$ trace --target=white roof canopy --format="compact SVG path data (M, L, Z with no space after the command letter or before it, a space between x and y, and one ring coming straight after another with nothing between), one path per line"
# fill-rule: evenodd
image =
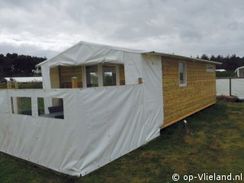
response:
M240 69L244 69L244 66L240 66L242 67L238 67L235 71L236 72L240 70Z
M91 64L109 62L115 63L122 62L123 64L123 53L132 53L143 54L158 55L168 57L186 59L194 61L204 62L216 64L220 64L219 62L215 62L208 60L196 59L194 58L165 53L152 51L138 50L124 48L113 46L91 43L80 41L80 42L71 47L52 58L45 61L36 66L49 65L50 68L51 67L59 65L87 65Z

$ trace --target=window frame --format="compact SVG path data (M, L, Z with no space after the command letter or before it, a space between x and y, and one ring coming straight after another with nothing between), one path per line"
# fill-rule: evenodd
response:
M215 69L213 64L206 64L206 71L209 72L215 72ZM211 67L211 68L210 69L210 67Z
M32 106L33 104L32 97L26 96L14 96L15 100L14 98L11 102L13 101L13 112L12 110L13 113L11 114L24 115L29 116L33 116L33 110ZM15 108L16 106L16 109L14 109ZM14 103L15 101L15 104ZM31 113L28 113L29 112ZM14 106L15 105L15 107Z
M102 64L85 65L84 64L83 71L84 71L83 74L83 80L82 78L83 84L84 82L83 88L87 88L100 87L106 87L117 86L121 85L120 82L120 77L119 68L120 64L104 63ZM103 69L104 65L106 68L106 66L110 66L115 67L116 79L116 84L114 85L108 86L104 86L104 82ZM94 86L90 87L87 86L87 71L86 67L88 66L96 66L97 68L98 84L98 86Z
M180 61L178 64L178 75L179 79L178 77L179 81L179 87L186 87L187 85L187 63L184 61ZM183 69L184 68L183 72L183 76L184 80L183 78L183 83L181 83L180 73L181 75L180 66L182 63L184 65Z
M101 74L102 80L102 85L103 87L109 86L116 86L120 85L119 80L120 82L119 73L119 65L115 64L102 64L101 68L102 66L102 74L101 72L102 76ZM104 67L109 67L107 68L112 67L115 69L115 85L107 85L105 86L104 83L105 83L104 78L104 71L105 73Z
M83 77L83 83L85 84L85 88L89 88L98 87L100 86L100 81L99 77L100 73L100 69L98 64L93 64L95 65L84 65L84 76L86 77ZM88 80L87 75L87 67L96 67L97 73L97 83L98 81L97 86L88 86L88 82L87 78Z

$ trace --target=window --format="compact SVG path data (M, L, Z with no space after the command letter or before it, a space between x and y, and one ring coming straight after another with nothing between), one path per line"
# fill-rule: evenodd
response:
M31 98L30 97L16 97L17 107L17 114L30 115L32 115Z
M84 82L87 87L97 87L108 86L125 85L124 66L125 65L119 64L104 63L102 64L94 65L85 67L84 76Z
M59 66L51 68L50 67L50 72L51 88L78 88L95 87L110 86L121 85L125 85L125 69L124 64L120 64L108 63L104 62L106 63L102 63L94 65L90 65L68 66Z
M187 76L186 67L186 63L182 62L180 62L179 65L179 86L186 86L187 84Z
M97 87L98 85L98 66L96 65L94 66L86 66L86 81L87 87Z
M112 86L116 85L116 66L113 66L103 65L103 86Z
M10 97L11 106L11 110L12 114L13 114L30 115L31 117L32 113L32 102L30 97Z
M72 88L72 78L75 77L77 78L77 87L80 88L81 88L83 84L82 83L82 66L60 66L59 68L59 72L60 88Z
M38 106L38 116L43 117L51 118L64 119L64 115L63 100L62 98L54 98L50 99L48 103L45 105L44 98L37 98ZM45 110L45 106L47 107L46 113Z
M215 72L215 68L214 65L210 64L207 64L206 67L206 71L209 72Z

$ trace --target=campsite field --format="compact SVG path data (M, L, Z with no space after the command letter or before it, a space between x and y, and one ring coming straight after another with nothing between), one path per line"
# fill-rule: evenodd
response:
M107 182L111 183L130 182L139 182L137 183L150 182L155 183L172 182L171 177L173 173L177 173L181 175L188 174L196 175L198 173L210 173L227 174L231 173L235 174L244 173L244 103L234 103L218 102L217 104L192 116L187 119L189 123L187 131L182 123L178 123L161 131L161 136L148 144L138 149L86 176L81 178L73 178L56 174L51 171L44 170L24 161L16 159L4 154L0 153L0 183L67 183L72 182L83 183L102 183ZM186 181L178 181L181 182L188 182Z

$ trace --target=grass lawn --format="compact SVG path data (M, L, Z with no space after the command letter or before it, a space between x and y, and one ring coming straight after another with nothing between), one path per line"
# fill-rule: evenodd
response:
M175 171L181 175L185 174L210 173L215 172L221 174L226 174L232 172L233 174L244 172L244 103L232 103L218 102L217 104L192 116L187 119L189 123L188 128L190 132L186 133L183 123L178 123L161 131L161 136L148 144L136 150L84 177L80 178L72 178L54 173L34 166L30 163L10 157L10 156L0 153L0 183L66 183L70 182L99 183L110 182L108 183L132 182L136 182L140 183L147 182L157 183L172 182L171 177Z

